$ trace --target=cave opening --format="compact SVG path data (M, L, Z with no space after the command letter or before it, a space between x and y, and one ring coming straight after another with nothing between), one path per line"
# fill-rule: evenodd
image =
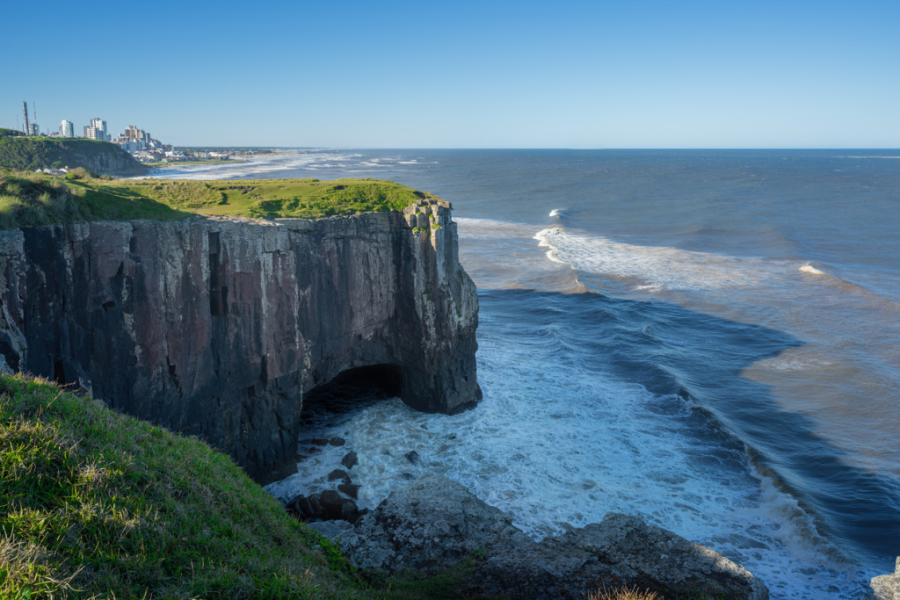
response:
M343 371L331 380L314 388L306 393L303 402L303 426L314 425L317 421L330 415L345 413L382 400L399 396L402 388L403 380L401 368L391 364L381 364L354 368Z

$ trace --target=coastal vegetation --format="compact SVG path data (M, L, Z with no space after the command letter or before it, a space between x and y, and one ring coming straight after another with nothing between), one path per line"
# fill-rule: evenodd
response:
M118 146L109 142L89 139L32 137L11 134L18 133L11 130L0 130L0 167L31 171L47 168L57 169L66 166L73 168L81 167L98 171L118 172L138 175L147 173L148 169L135 160L131 155Z
M84 170L77 170L65 178L0 168L0 229L74 222L147 219L164 221L181 220L193 215L240 216L255 218L275 218L290 217L315 219L329 216L397 210L431 196L402 185L386 181L347 179L328 181L313 179L284 179L217 181L179 181L148 179L112 180L95 176Z
M0 375L0 598L42 597L195 598L362 598L364 589L334 545L286 514L280 504L246 476L230 459L198 441L111 411L103 403L59 389L55 384L21 375Z

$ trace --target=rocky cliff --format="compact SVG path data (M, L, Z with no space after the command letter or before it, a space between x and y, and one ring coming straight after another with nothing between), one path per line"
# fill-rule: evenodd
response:
M197 435L229 453L256 479L265 481L294 456L304 395L351 368L378 365L392 378L406 404L423 411L454 413L480 400L475 363L477 312L476 288L458 262L456 229L447 203L428 200L403 210L315 220L287 219L265 221L231 218L200 218L179 222L108 222L25 228L0 233L0 354L11 368L82 386L117 409L184 433Z

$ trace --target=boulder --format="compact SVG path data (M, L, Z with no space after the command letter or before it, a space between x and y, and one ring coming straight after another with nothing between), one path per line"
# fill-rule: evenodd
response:
M347 468L350 469L358 463L358 458L356 452L350 452L341 460L341 464Z
M657 592L664 598L682 597L686 594L697 594L724 600L767 600L767 588L747 570L711 549L693 543L665 529L644 523L639 517L608 513L600 523L572 530L560 536L551 536L537 543L498 548L477 571L470 584L482 594L497 594L515 598L579 598L600 587L618 587L626 585Z
M896 562L895 572L892 574L875 577L871 579L869 589L867 593L866 600L900 600L900 557L897 557Z
M431 570L451 565L477 550L487 548L500 541L525 534L512 525L510 517L498 509L481 502L463 486L444 477L428 476L394 492L373 511L359 519L354 530L355 538L341 540L341 547L353 563L362 568L371 567L381 568L389 572L402 568Z
M327 479L329 482L338 480L342 480L344 483L349 483L350 481L349 475L344 471L339 469L335 469L328 474Z
M432 571L451 565L468 556L481 556L474 573L464 585L465 595L485 595L516 599L582 599L599 588L629 585L657 592L667 599L684 598L689 593L724 600L768 600L767 588L747 570L714 551L690 542L667 530L645 523L639 517L610 513L598 524L593 524L535 542L513 525L511 516L479 500L462 485L440 476L427 476L391 493L376 509L360 518L353 527L341 524L315 525L322 534L336 540L351 562L359 568L376 568L391 572L403 568Z
M338 485L338 490L351 498L356 499L358 498L358 491L360 487L359 485L345 482Z
M320 520L334 520L355 521L359 514L359 509L354 501L343 497L336 490L325 490L325 491L307 496L300 495L288 502L286 508L288 512L305 521Z

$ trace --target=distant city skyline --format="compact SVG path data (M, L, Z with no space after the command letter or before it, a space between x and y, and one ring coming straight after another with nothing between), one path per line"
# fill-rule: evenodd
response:
M361 148L900 148L900 34L900 3L779 2L729 3L696 2L564 2L560 3L464 2L442 5L409 2L367 3L278 3L258 9L228 2L199 6L163 1L150 6L103 2L80 5L41 1L13 4L4 11L10 23L65 22L72 32L99 32L85 35L35 37L29 28L6 28L0 42L6 81L0 88L0 127L22 128L22 100L35 105L41 132L57 130L62 119L73 122L78 133L100 114L114 135L136 122L170 144L204 146L273 146ZM126 43L129 24L140 21L142 38L160 43Z

